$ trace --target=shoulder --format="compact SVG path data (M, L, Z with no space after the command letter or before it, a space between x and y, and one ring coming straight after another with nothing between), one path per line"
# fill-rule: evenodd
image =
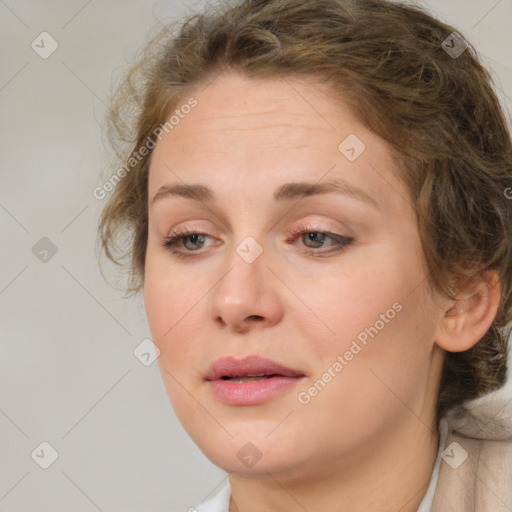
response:
M459 510L473 510L477 512L509 512L512 508L512 438L489 439L466 436L450 428L443 453L436 490L432 507L432 512L443 512Z

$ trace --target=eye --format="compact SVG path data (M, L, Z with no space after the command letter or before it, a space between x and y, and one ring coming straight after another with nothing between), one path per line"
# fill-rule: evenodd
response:
M330 232L322 231L315 227L311 226L305 226L301 223L300 227L290 233L292 237L285 241L293 243L300 238L303 243L309 250L302 250L306 254L314 256L321 256L336 253L346 249L355 239ZM207 238L213 238L206 234L189 229L185 229L176 231L164 239L163 245L170 250L172 254L178 257L195 257L203 253L198 251L204 247ZM328 250L317 250L326 247L326 241L330 241Z
M304 245L309 248L305 253L315 256L321 256L325 254L330 254L339 252L345 249L355 240L353 238L347 237L334 233L319 230L318 228L311 226L305 226L301 223L300 227L291 233L292 237L289 241L293 242L300 238ZM315 249L323 248L326 241L332 241L329 245L332 249L319 251Z
M164 239L163 244L165 247L169 248L172 254L180 257L195 256L187 254L188 253L197 251L204 246L206 237L210 238L208 235L191 230L185 229L173 233ZM183 247L187 250L184 251L178 247Z

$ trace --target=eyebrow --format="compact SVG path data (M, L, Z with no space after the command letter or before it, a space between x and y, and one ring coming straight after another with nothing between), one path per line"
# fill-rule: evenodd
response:
M329 193L337 193L351 197L372 205L377 209L380 209L377 201L361 189L343 180L334 180L329 182L321 183L295 182L283 184L274 192L274 200L278 202L300 199L311 196ZM151 201L150 205L166 197L180 197L207 203L215 203L215 192L208 186L197 184L176 184L161 186Z

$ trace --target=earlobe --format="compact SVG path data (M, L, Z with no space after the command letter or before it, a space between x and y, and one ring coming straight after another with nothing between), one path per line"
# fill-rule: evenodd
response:
M440 320L435 339L436 344L441 348L449 352L460 352L470 349L483 337L490 327L497 313L500 301L501 290L497 273L493 271L487 271L467 285L458 295L458 299L454 301L449 301L443 316Z

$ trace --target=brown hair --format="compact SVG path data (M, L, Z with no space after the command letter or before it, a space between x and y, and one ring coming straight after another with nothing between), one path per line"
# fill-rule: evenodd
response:
M430 272L427 282L453 299L457 285L493 268L498 274L501 288L501 300L498 313L486 335L470 350L446 354L437 403L437 420L451 408L501 386L505 380L508 332L512 305L512 201L506 197L512 186L512 159L511 138L489 74L470 45L459 55L450 55L446 50L466 40L449 38L455 30L414 6L382 0L248 0L232 5L216 5L214 9L188 18L174 33L166 27L150 41L113 96L108 122L110 140L123 162L130 162L102 213L98 231L102 249L112 261L129 264L128 294L139 292L143 285L147 230L147 181L151 150L140 159L141 147L154 147L159 129L195 88L229 67L252 77L295 75L319 77L344 99L367 126L391 145L401 178L407 184L416 214L425 258ZM118 241L129 233L128 248L121 255Z

